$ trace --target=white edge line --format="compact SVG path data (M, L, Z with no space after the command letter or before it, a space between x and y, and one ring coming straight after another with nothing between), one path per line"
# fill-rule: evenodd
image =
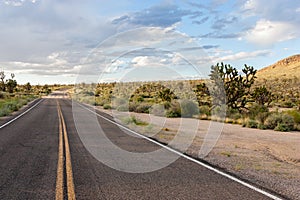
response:
M79 103L76 103L85 109L93 113L107 121L111 122L111 123L121 127L126 130L140 137L158 145L180 156L185 158L202 166L206 168L230 179L238 183L251 189L268 197L275 200L282 200L282 199L268 192L254 186L250 184L231 175L221 171L196 159L186 155L168 146L166 146L150 138L140 134L122 125L111 120L84 106Z
M40 103L42 103L40 102L44 99L42 99L39 101L31 107L24 112L19 115L11 120L7 122L1 126L0 125L0 129L4 128L5 127L21 117L27 113L35 107Z

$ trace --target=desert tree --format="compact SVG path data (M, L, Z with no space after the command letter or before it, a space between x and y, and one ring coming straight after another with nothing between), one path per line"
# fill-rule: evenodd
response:
M226 102L227 108L235 109L241 111L246 108L246 104L248 103L251 92L251 87L254 82L256 77L255 75L257 70L256 70L251 66L244 65L244 67L241 71L241 73L235 68L228 64L218 63L217 65L211 67L211 71L210 78L215 86L211 91L214 101L214 105L219 103ZM221 89L224 88L224 91Z
M29 93L31 91L32 87L30 83L28 82L27 82L24 87L27 93Z
M11 77L11 78L7 80L6 81L6 87L9 93L13 93L14 91L17 87L17 82L18 81L14 80L15 76L12 72Z
M0 71L0 90L4 92L5 92L6 89L5 80L6 75L5 75L4 71Z
M175 94L174 93L171 89L167 88L163 88L165 89L158 91L158 92L157 96L164 102L170 102L175 98Z
M253 92L252 95L253 98L256 103L261 106L267 106L271 103L274 98L274 96L271 91L270 91L264 86L259 86L261 87L256 87Z

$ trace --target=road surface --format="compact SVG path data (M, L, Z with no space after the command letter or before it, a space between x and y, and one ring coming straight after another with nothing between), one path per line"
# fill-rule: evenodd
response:
M164 168L153 172L143 173L126 173L109 167L96 159L84 146L78 134L74 121L72 111L72 102L68 99L47 98L42 100L33 108L21 117L0 129L0 199L129 199L247 199L269 199L271 198L219 174L183 157ZM119 127L100 117L98 119L104 132L111 141L122 149L133 152L147 152L157 150L160 146L144 139L125 134ZM81 109L87 116L93 114L85 109ZM0 126L9 120L1 121Z

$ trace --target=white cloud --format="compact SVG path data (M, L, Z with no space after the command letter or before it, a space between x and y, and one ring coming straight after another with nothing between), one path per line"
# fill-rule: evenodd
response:
M131 62L132 66L135 67L158 67L165 66L171 64L170 59L166 58L168 57L163 57L163 55L158 57L154 56L138 56L133 58Z
M242 7L244 10L253 10L257 8L257 1L253 0L247 0Z
M125 68L125 66L126 62L122 60L117 59L119 60L115 60L111 63L112 64L108 66L102 71L105 73L115 73L121 69L121 68Z
M241 6L241 10L244 11L244 14L250 16L256 15L265 18L272 20L280 20L278 19L284 20L284 21L289 19L292 20L294 19L290 17L295 14L295 8L297 8L300 6L300 2L299 1L291 0L284 0L286 1L278 0L272 0L272 3L268 0L249 0L245 1Z
M26 0L28 1L24 0L5 0L4 3L5 5L17 7L21 6L25 3L28 2L33 3L33 4L37 2L36 0Z
M254 28L250 30L246 33L245 37L247 40L256 44L263 45L271 45L280 42L292 39L297 37L299 33L297 30L298 28L294 25L287 22L271 21L263 19L258 21L257 22Z
M261 56L265 56L270 55L271 52L268 50L257 50L259 51L247 52L239 52L234 54L228 55L218 58L214 58L216 64L217 62L232 61L241 60L255 58Z

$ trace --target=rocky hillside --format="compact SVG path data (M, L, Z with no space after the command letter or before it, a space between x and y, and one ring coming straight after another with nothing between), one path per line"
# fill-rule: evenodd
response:
M258 79L294 79L295 77L300 79L300 54L292 56L291 56L281 60L273 64L258 71L257 74Z
M290 57L283 59L279 61L274 64L262 69L257 72L257 80L255 84L256 86L260 86L265 85L277 98L277 102L280 107L288 107L288 108L296 106L300 107L300 54L298 55L290 56Z

